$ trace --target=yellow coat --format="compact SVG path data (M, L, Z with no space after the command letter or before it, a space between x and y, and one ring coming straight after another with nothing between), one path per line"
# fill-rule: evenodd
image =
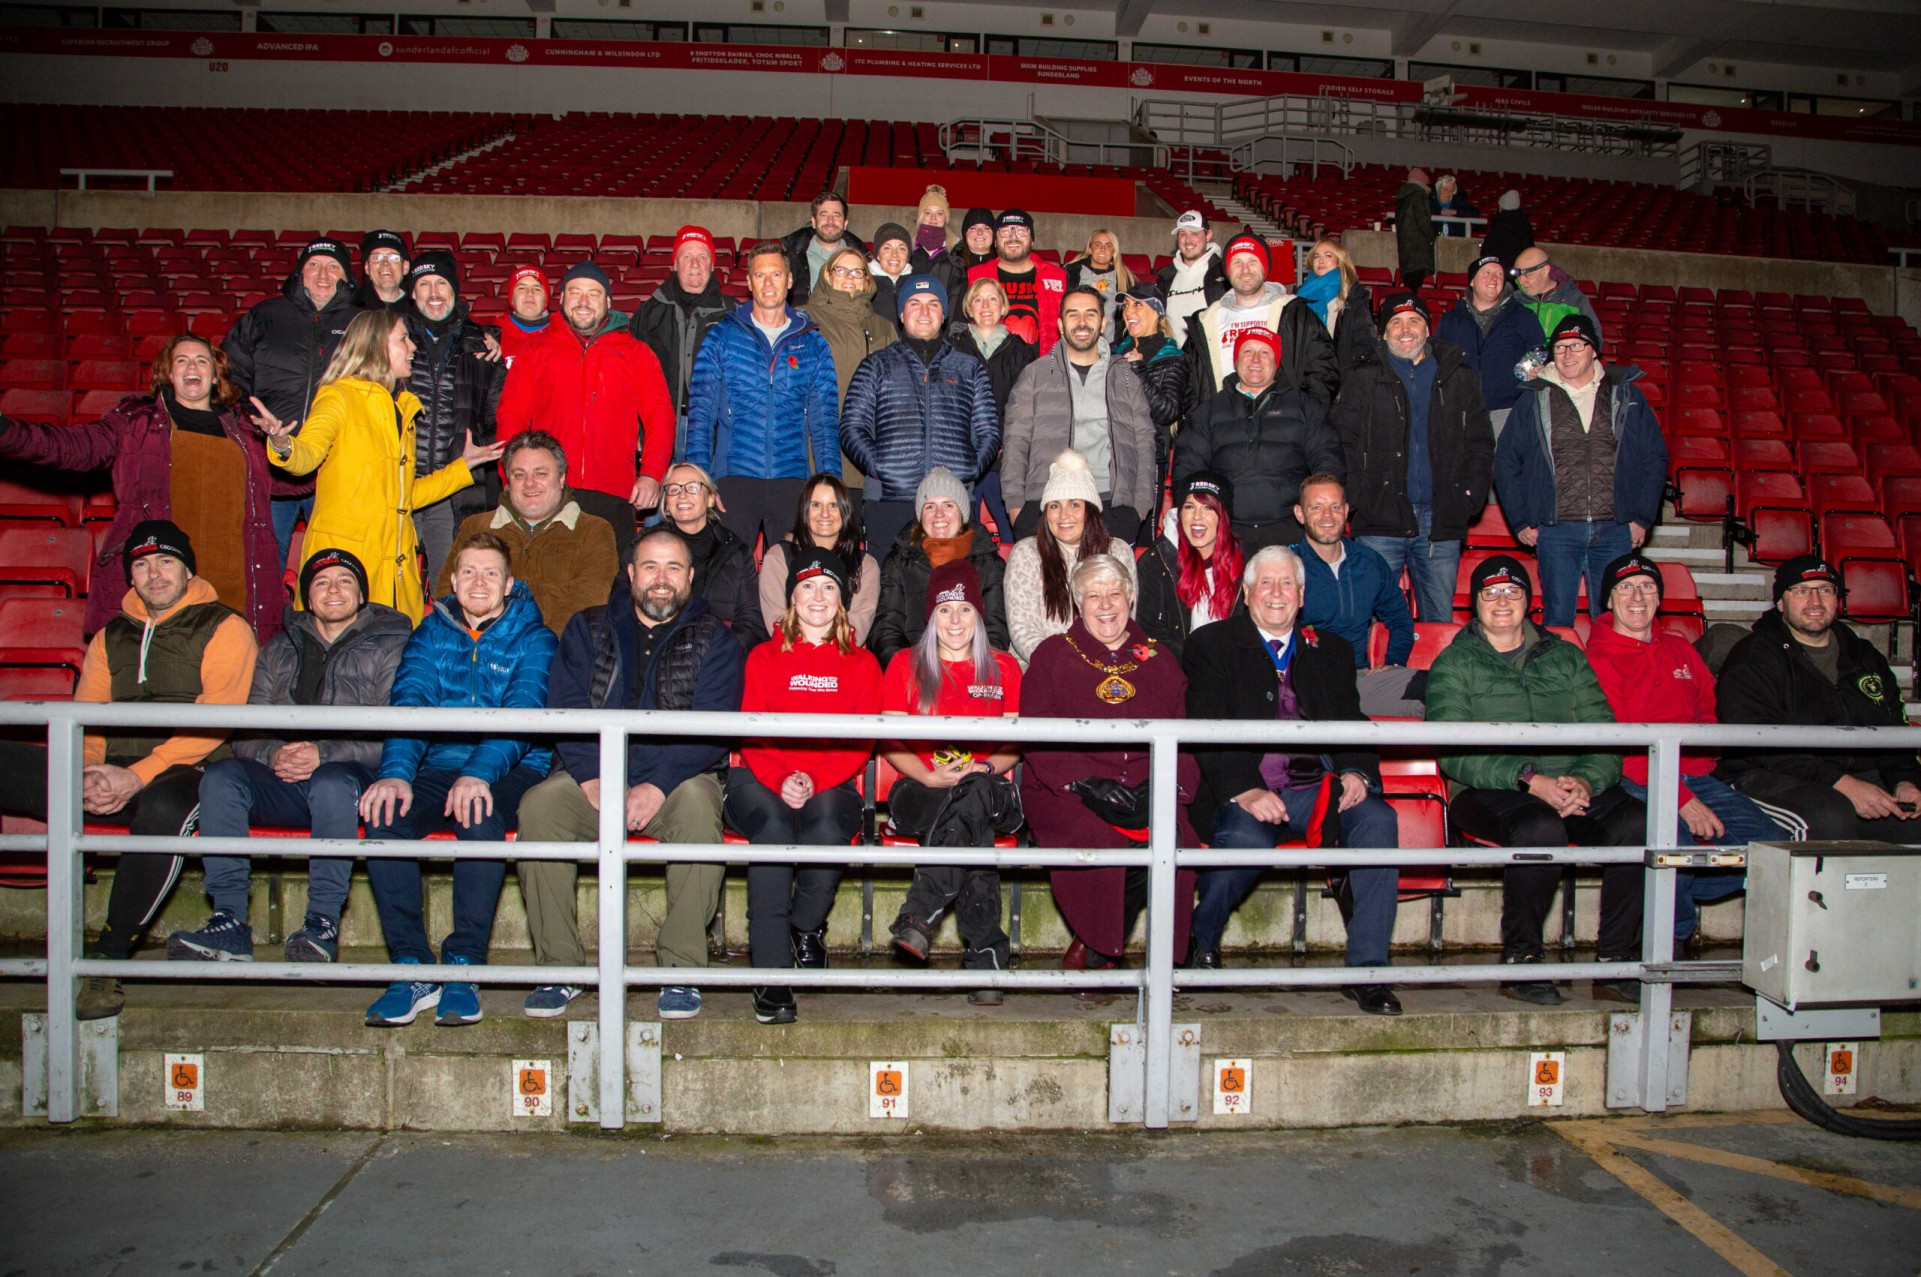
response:
M340 548L356 554L368 573L369 600L396 608L418 625L426 608L412 511L440 500L474 483L474 477L462 459L426 476L415 476L415 420L423 406L410 391L392 394L376 383L349 377L322 387L316 394L309 414L285 459L268 448L270 461L293 474L317 472L314 509L302 545L302 563L323 548Z

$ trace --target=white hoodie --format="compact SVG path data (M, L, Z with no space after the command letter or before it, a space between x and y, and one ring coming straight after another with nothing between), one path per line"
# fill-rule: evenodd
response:
M1207 305L1204 289L1206 278L1220 252L1219 246L1210 241L1201 256L1192 264L1186 263L1177 255L1174 261L1174 273L1166 300L1166 315L1177 346L1184 343L1188 319Z

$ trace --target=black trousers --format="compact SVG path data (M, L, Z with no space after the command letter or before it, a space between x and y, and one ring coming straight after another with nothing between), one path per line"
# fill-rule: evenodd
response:
M720 498L726 508L718 516L723 525L753 552L758 537L764 530L768 545L779 541L792 530L797 509L806 485L806 479L761 479L730 476L718 480Z
M574 488L571 494L584 512L606 519L613 527L620 563L624 565L630 560L632 548L636 539L637 513L629 501L624 497L589 489Z
M1595 796L1587 815L1563 819L1547 802L1518 790L1465 789L1450 803L1450 817L1460 832L1504 846L1636 846L1645 843L1646 806L1615 784ZM1504 958L1541 957L1544 925L1563 871L1561 864L1511 865L1504 870L1501 928ZM1598 949L1600 959L1632 960L1639 959L1644 868L1637 864L1615 864L1603 868Z
M184 862L183 856L129 853L118 857L105 923L96 951L110 959L130 958L140 934L151 922L176 881ZM179 836L192 834L197 823L201 767L176 765L143 787L121 811L103 818L114 823L127 822L132 834L140 836ZM41 744L0 740L0 810L38 820L46 819L47 749ZM109 758L109 762L124 766L138 760Z
M1429 276L1430 272L1425 270L1417 271L1401 270L1400 275L1403 283L1408 291L1418 294L1424 282Z
M751 963L757 967L793 967L792 932L811 932L825 926L842 874L842 866L756 863L748 866L746 879ZM788 806L778 793L765 786L745 766L730 769L724 800L725 822L754 844L837 845L849 843L861 824L861 797L851 782L818 793L798 810Z
M990 868L946 866L917 866L899 914L918 920L931 933L948 910L952 909L963 946L963 968L973 970L1006 970L1010 955L1010 940L1001 926L1001 883L998 871ZM923 840L949 791L933 788L904 776L896 780L887 799L892 823L899 833Z
M1754 769L1743 772L1733 787L1763 806L1769 815L1784 821L1798 820L1805 828L1805 839L1815 841L1846 840L1882 840L1903 843L1921 840L1921 821L1906 821L1893 817L1862 819L1850 801L1832 786L1809 782L1779 773ZM1880 785L1878 776L1863 776L1859 778Z

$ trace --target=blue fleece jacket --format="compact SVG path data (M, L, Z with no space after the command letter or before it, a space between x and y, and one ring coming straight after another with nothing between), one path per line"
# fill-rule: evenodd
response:
M1367 668L1371 626L1376 617L1388 627L1389 638L1384 665L1405 665L1415 640L1413 621L1406 598L1380 553L1347 537L1342 539L1346 556L1337 575L1305 539L1293 547L1304 565L1305 587L1300 622L1331 631L1346 640L1354 652L1356 668Z

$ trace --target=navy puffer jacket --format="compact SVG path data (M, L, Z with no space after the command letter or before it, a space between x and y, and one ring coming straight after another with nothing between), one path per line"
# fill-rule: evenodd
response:
M945 466L971 488L988 470L1000 447L1001 429L988 374L978 359L941 342L936 346L931 362L923 363L912 342L904 340L869 355L854 373L841 411L840 446L868 478L866 495L869 500L911 501L922 478L935 466Z

